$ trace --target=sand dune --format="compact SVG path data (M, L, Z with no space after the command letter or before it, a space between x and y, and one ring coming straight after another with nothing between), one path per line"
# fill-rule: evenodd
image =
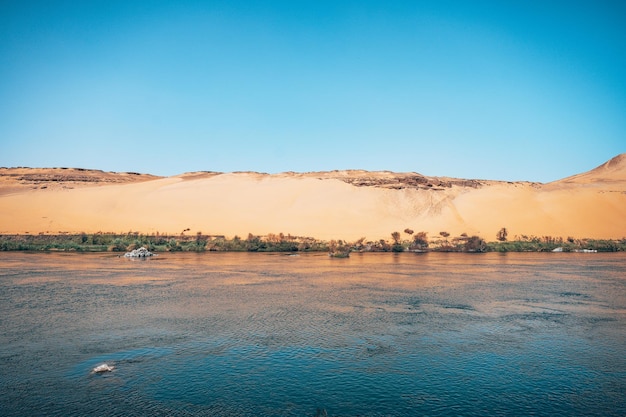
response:
M431 177L415 173L371 172L361 170L282 174L194 172L167 178L135 173L116 173L79 169L0 168L0 234L29 233L129 232L177 234L183 232L233 236L262 235L281 232L324 239L388 239L391 232L409 228L435 236L440 232L477 234L492 241L500 227L507 227L511 235L566 236L596 238L626 238L626 153L590 171L547 184L524 182L508 182Z

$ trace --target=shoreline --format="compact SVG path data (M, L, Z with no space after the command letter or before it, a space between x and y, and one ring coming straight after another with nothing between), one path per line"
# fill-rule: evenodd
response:
M260 252L275 253L326 252L335 257L347 257L351 253L382 252L401 253L405 252L420 253L437 252L460 253L509 252L615 252L626 251L626 238L618 239L580 239L545 236L541 237L531 236L523 239L494 241L487 242L478 236L439 236L434 239L422 236L411 240L403 239L396 233L391 233L391 239L386 240L368 241L364 238L352 242L341 240L322 240L310 237L303 237L281 234L270 234L266 236L257 236L250 234L245 239L235 236L229 239L220 235L164 235L156 234L148 235L136 233L116 234L117 233L73 234L0 234L0 251L45 252L125 253L143 247L155 253L178 252Z

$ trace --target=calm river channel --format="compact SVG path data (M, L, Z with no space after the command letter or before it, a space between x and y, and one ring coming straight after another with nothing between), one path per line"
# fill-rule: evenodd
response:
M626 254L515 253L501 254L408 254L377 253L353 254L349 259L332 259L323 254L202 253L164 253L146 261L131 260L111 254L18 253L0 252L0 415L5 416L423 416L564 416L626 416ZM104 364L114 367L111 372L93 373L94 367Z

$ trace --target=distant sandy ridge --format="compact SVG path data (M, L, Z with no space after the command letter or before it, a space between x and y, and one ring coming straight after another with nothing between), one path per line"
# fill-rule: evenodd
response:
M371 172L359 170L301 173L266 174L251 172L220 173L216 172L193 172L170 177L66 168L0 168L0 234L127 232L179 234L183 231L231 236L263 235L280 232L323 239L389 239L391 232L408 228L435 236L444 230L455 236L465 233L494 241L497 230L506 226L511 237L524 235L599 238L626 238L626 154L621 154L593 170L547 184L430 177L415 173Z

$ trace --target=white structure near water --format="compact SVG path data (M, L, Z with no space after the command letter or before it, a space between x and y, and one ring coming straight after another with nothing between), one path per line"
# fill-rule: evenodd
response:
M150 257L154 255L152 252L148 251L145 247L140 247L142 248L132 250L132 251L125 253L124 257L133 258L137 258Z

